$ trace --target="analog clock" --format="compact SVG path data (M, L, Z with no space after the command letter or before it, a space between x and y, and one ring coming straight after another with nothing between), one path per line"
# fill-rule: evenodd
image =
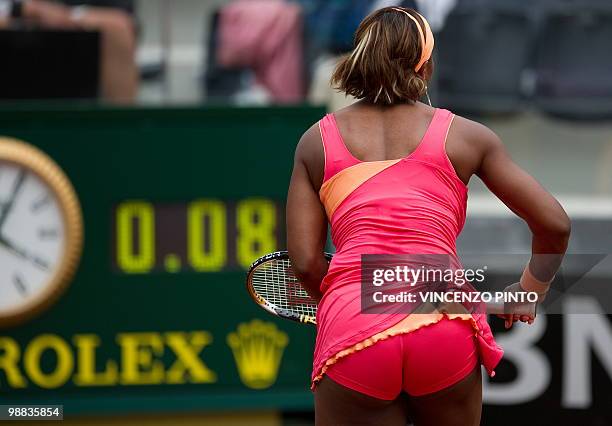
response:
M75 191L66 176L53 160L35 147L14 139L0 138L0 326L9 326L27 320L51 305L68 285L77 267L82 250L83 230L81 210Z

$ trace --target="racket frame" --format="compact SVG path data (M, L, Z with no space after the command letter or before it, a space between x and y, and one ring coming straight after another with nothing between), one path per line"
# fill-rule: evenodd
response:
M316 317L304 314L300 314L284 309L280 308L267 300L256 292L252 282L252 277L257 267L272 260L290 260L288 252L284 250L281 251L273 252L258 259L252 263L247 274L246 284L247 290L252 299L263 309L272 314L281 318L304 324L309 324L316 325ZM331 260L332 255L328 253L324 253L327 260ZM303 288L302 284L298 283L302 288Z

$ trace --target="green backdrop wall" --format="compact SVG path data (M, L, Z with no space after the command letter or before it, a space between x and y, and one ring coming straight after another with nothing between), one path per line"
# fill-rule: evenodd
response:
M284 247L284 200L296 143L302 133L325 113L321 108L243 109L111 109L74 107L0 111L0 135L18 138L42 149L61 166L73 184L81 201L85 227L85 244L80 268L67 292L47 312L22 326L0 330L0 342L15 342L21 351L17 368L26 385L9 377L5 368L0 367L0 393L3 403L64 403L66 413L74 413L259 408L309 409L312 405L309 378L315 329L274 319L254 305L244 290L245 266L260 254ZM29 351L39 350L40 356L31 355L33 366L23 361ZM5 349L0 343L0 360Z

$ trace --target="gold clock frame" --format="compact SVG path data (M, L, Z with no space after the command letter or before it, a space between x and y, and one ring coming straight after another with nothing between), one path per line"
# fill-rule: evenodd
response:
M0 314L0 328L4 328L17 325L29 320L45 311L59 299L69 285L78 267L82 252L84 237L82 211L77 195L70 181L63 171L52 158L37 148L23 141L14 138L0 137L0 162L12 163L25 168L39 177L49 188L56 197L61 213L65 231L64 253L50 281L43 292L23 306Z

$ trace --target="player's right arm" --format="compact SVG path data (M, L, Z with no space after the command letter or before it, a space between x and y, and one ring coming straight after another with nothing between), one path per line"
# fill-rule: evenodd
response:
M532 233L532 255L521 280L521 286L525 288L528 275L532 285L547 290L546 285L539 287L539 284L550 283L557 272L567 249L571 228L570 219L559 202L530 175L512 160L500 138L493 132L484 126L474 123L472 131L475 143L480 153L480 163L475 173L485 184L508 208L525 221Z
M482 151L480 166L476 173L485 184L505 205L526 222L532 233L532 254L558 255L537 257L531 264L531 269L535 277L543 281L548 281L554 276L560 265L563 255L567 248L571 227L570 219L558 201L531 176L513 161L498 136L486 127L482 126L478 129L478 137Z
M286 215L287 227L287 246L294 273L312 297L318 300L322 297L320 290L320 284L328 269L328 262L323 252L326 241L328 223L324 208L319 199L318 192L323 177L324 159L323 149L317 126L313 126L302 137L296 149L293 170L287 197Z

